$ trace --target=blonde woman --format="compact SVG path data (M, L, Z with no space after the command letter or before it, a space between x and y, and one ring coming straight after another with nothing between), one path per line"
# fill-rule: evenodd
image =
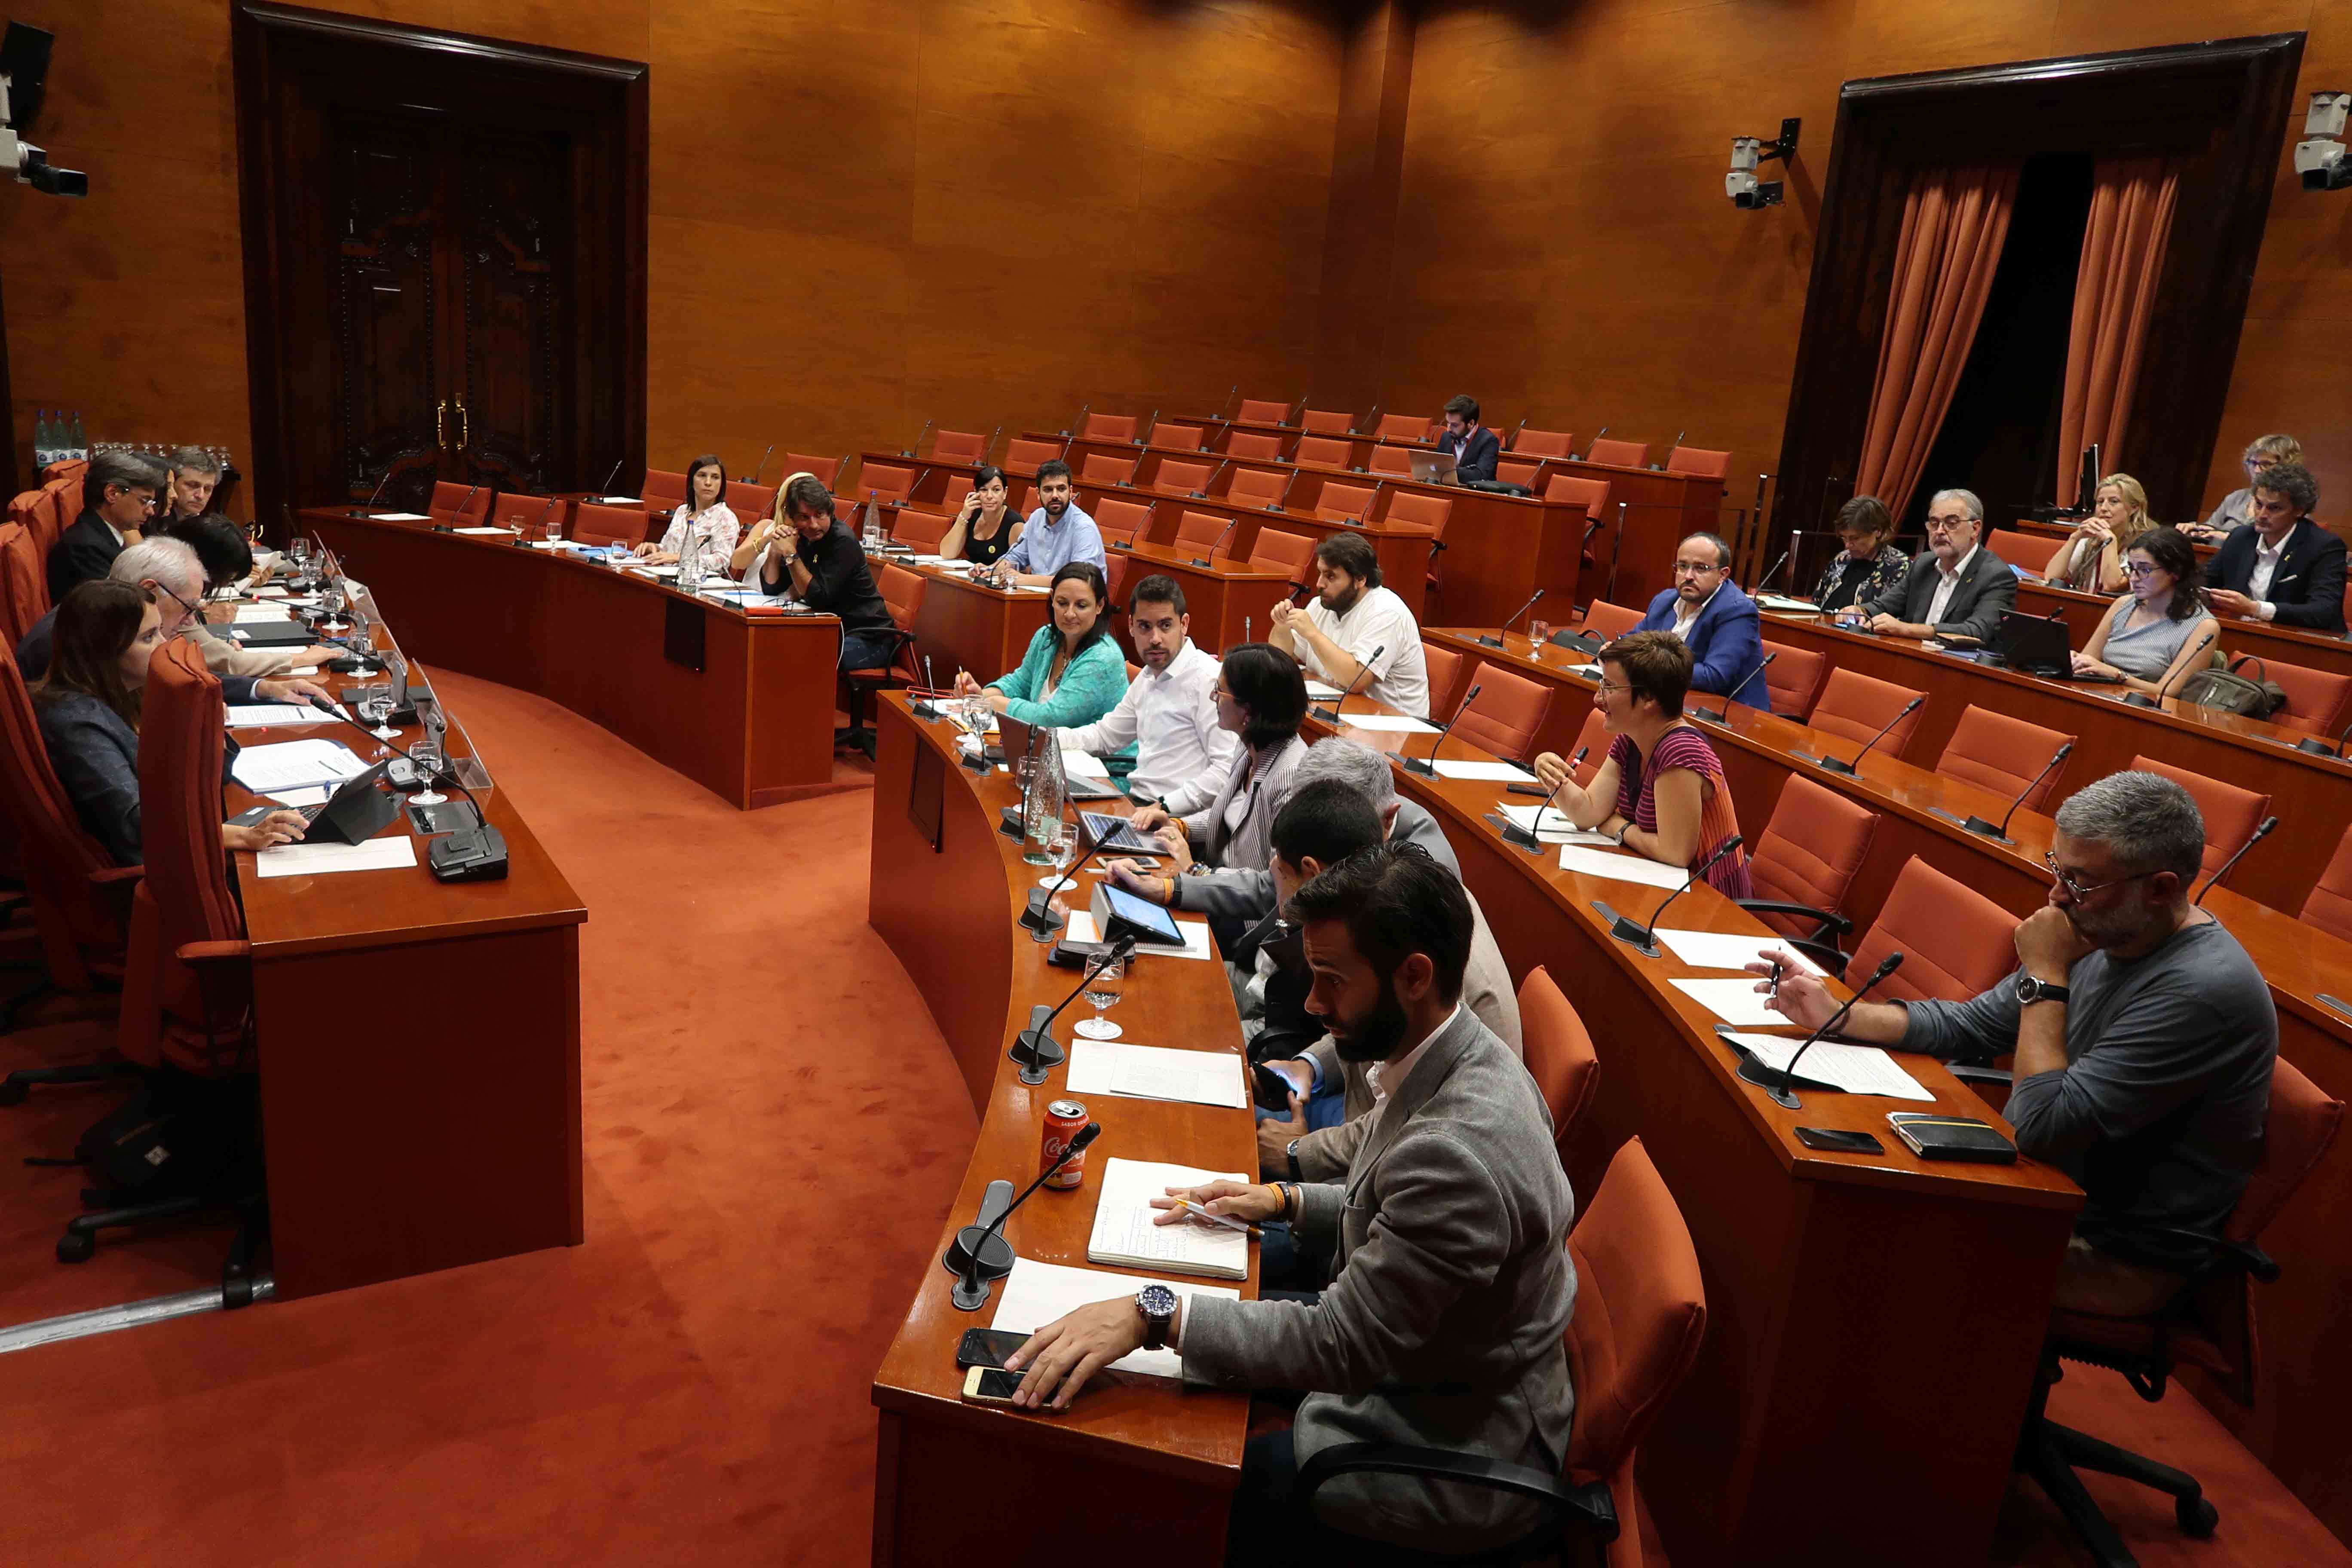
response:
M789 551L792 545L792 527L786 513L786 497L793 479L813 476L804 470L787 475L778 486L769 516L746 531L730 557L729 573L737 581L751 584L755 563L761 562L772 540Z
M2250 444L2241 458L2248 484L2226 495L2204 521L2189 523L2183 530L2196 543L2216 542L2253 517L2252 482L2263 468L2278 463L2303 463L2303 449L2297 438L2286 434L2269 434Z
M2119 472L2103 479L2095 494L2093 515L2077 526L2064 546L2051 559L2045 579L2048 583L2101 595L2118 595L2127 588L2124 557L2134 541L2156 526L2148 515L2145 489L2136 479Z

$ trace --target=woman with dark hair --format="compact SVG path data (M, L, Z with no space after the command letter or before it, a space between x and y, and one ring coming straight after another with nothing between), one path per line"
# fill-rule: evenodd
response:
M1108 631L1108 586L1102 572L1089 562L1073 562L1060 568L1051 579L1049 623L1035 635L1020 667L982 689L968 672L959 671L955 689L960 696L984 697L997 712L1035 727L1066 729L1095 723L1116 707L1127 690L1127 674L1123 651Z
M234 599L219 599L205 605L202 616L191 624L188 634L197 642L208 669L217 674L259 677L279 676L292 669L319 668L341 656L339 649L318 644L298 649L247 647L217 628L235 622ZM194 548L204 573L207 595L218 595L242 584L253 571L253 550L244 528L216 512L177 518L150 532L180 540Z
M2157 527L2130 541L2123 567L2127 587L2082 650L2072 655L2076 674L2119 677L2129 689L2162 698L2192 670L2208 663L2220 629L2204 599L2201 565L2187 535L2172 527Z
M1598 657L1603 675L1592 699L1613 741L1608 756L1587 786L1573 783L1567 765L1555 752L1541 753L1534 765L1545 786L1558 789L1557 806L1576 826L1612 836L1619 846L1668 865L1696 870L1738 832L1733 802L1722 764L1703 735L1682 716L1694 660L1689 647L1667 630L1625 634L1604 647ZM1748 856L1739 849L1715 862L1706 875L1711 885L1733 899L1752 897Z
M1000 559L1020 538L1024 523L1007 506L1009 489L1005 471L993 465L982 465L977 471L972 488L939 544L937 552L946 560L965 560L976 565L989 565Z
M122 867L143 862L138 756L140 717L148 665L165 639L159 607L133 584L100 579L76 586L58 606L47 672L29 691L49 762L82 824ZM303 837L307 824L299 812L278 809L252 827L222 824L224 847L258 849Z
M640 542L634 552L654 564L677 563L691 540L707 563L727 563L736 550L741 524L724 500L728 480L720 459L713 453L695 458L687 473L688 499L675 509L671 521L658 542Z
M1234 763L1213 795L1195 784L1174 791L1158 805L1140 807L1129 818L1139 832L1157 833L1175 855L1177 873L1262 872L1267 868L1272 822L1290 795L1293 778L1307 747L1298 731L1308 706L1304 677L1292 656L1267 644L1247 642L1226 651L1213 691L1221 729L1240 736L1243 743ZM1126 862L1118 883L1163 902L1181 903L1174 878L1159 875L1160 867Z
M1832 526L1843 547L1825 570L1815 589L1814 598L1824 613L1870 602L1900 579L1910 564L1907 554L1888 542L1895 529L1886 507L1874 496L1853 497L1841 507Z

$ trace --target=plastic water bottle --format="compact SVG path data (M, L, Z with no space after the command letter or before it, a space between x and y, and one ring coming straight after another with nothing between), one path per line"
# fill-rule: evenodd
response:
M76 459L87 461L90 456L82 418L78 410L74 412L71 422L69 446L69 457Z
M682 591L691 594L698 591L705 575L705 548L702 534L693 524L688 524L680 552L677 583Z
M56 441L53 427L47 409L37 409L37 418L34 435L34 463L37 470L44 468L56 460Z
M863 545L868 551L879 550L884 541L883 531L879 521L877 501L869 500L866 509L863 521Z

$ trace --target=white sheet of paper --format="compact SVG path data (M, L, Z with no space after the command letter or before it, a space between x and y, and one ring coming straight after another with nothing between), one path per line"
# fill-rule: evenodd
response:
M1343 713L1340 721L1343 726L1369 732L1426 734L1436 732L1436 727L1418 719L1398 714Z
M426 515L404 512L379 512L373 514L374 521L428 521Z
M1342 696L1342 689L1310 678L1306 679L1306 689L1310 699L1318 700L1329 700Z
M1570 872L1671 889L1682 886L1689 875L1686 869L1667 866L1635 854L1597 848L1573 843L1563 846L1560 854L1560 868Z
M416 865L415 840L403 833L367 840L360 845L297 843L280 846L259 853L257 858L257 873L264 878L411 868Z
M1080 1037L1072 1042L1067 1087L1071 1094L1101 1093L1239 1108L1247 1104L1239 1058L1231 1053L1149 1047L1120 1041L1092 1041Z
M1439 776L1453 779L1512 783L1535 783L1536 774L1511 763L1439 759L1433 764Z
M1541 813L1542 826L1538 837L1542 843L1614 847L1614 840L1608 836L1593 831L1576 828L1570 821L1556 805L1548 809L1541 805L1497 802L1497 810L1507 820L1524 830L1535 831L1536 817Z
M1708 979L1674 978L1671 984L1704 1005L1724 1022L1739 1026L1786 1026L1791 1021L1765 1006L1766 995L1755 989L1757 980L1744 975L1736 978Z
M1065 749L1062 754L1066 773L1071 776L1108 781L1111 775L1107 763L1090 753Z
M641 505L641 498L631 496L604 496L598 498L598 504L614 505Z
M1211 1296L1238 1300L1239 1290L1195 1280L1157 1279L1126 1273L1043 1263L1016 1256L1012 1270L1004 1279L992 1326L1005 1331L1027 1334L1081 1306L1102 1300L1130 1299L1143 1286L1155 1282L1166 1285L1184 1299ZM1173 1350L1139 1350L1110 1364L1118 1370L1173 1378L1182 1377L1181 1359Z
M1244 1232L1198 1221L1162 1226L1153 1223L1152 1197L1163 1196L1168 1187L1194 1187L1219 1180L1249 1181L1247 1173L1203 1170L1177 1164L1113 1158L1107 1160L1087 1248L1088 1259L1130 1267L1157 1266L1185 1273L1236 1278L1246 1277L1249 1237Z
M1051 591L1051 584L1019 584L1015 586L1017 592L1023 593L1045 594Z
M1655 939L1684 963L1698 967L1742 970L1768 949L1785 952L1803 972L1817 975L1822 973L1819 965L1783 940L1772 935L1750 935L1688 930L1661 929L1654 931Z
M365 771L368 765L340 742L315 737L273 744L244 747L230 770L237 782L257 793L269 793L345 780Z
M273 703L229 705L225 708L225 727L232 729L325 723L325 717L308 706Z
M308 788L271 793L267 798L281 805L297 808L324 804L333 792L331 786L320 785Z
M1864 1093L1931 1103L1936 1098L1881 1047L1822 1040L1807 1050L1799 1069L1799 1078L1830 1085L1851 1093ZM1803 1040L1801 1037L1782 1037L1737 1033L1727 1037L1751 1051L1768 1067L1785 1071Z
M257 599L285 600L290 597L289 590L282 586L275 585L267 585L251 590L251 596Z
M1819 607L1814 602L1773 593L1763 593L1756 595L1757 603L1765 609L1787 612L1817 612Z
M516 531L508 528L490 526L474 526L453 529L453 532L464 535L489 535L493 534L511 536Z
M288 677L315 677L319 672L318 666L313 666L291 668L285 672Z
M287 605L278 603L239 604L235 609L234 625L260 624L283 624L293 620L293 616Z

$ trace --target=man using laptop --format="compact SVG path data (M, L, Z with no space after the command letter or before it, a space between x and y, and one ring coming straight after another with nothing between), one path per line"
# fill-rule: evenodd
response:
M1938 491L1931 500L1927 524L1929 551L1914 563L1902 578L1868 604L1853 606L1840 616L1842 624L1860 624L1881 635L1990 643L2003 614L2014 608L2018 584L2012 568L1980 546L1983 512L1980 499L1967 489L1952 489Z
M1454 458L1454 482L1491 480L1496 478L1500 442L1496 433L1480 424L1480 406L1476 400L1465 395L1458 395L1447 401L1444 411L1444 431L1438 445Z
M2279 463L2263 469L2253 484L2251 523L2230 533L2212 560L2207 598L2216 614L2330 633L2344 632L2343 599L2347 578L2347 548L2345 541L2307 516L2319 498L2315 479L2302 463Z
M1138 583L1130 597L1129 630L1141 668L1118 705L1098 721L1063 732L1062 748L1103 756L1136 746L1135 763L1126 781L1129 796L1140 804L1153 804L1190 784L1212 795L1231 769L1241 739L1219 724L1213 691L1220 661L1189 641L1189 612L1182 588L1170 576L1156 574Z
M1315 547L1318 596L1303 611L1285 598L1272 607L1267 642L1297 659L1308 675L1344 690L1354 689L1412 717L1426 719L1429 698L1425 659L1415 618L1402 596L1381 585L1381 573L1373 547L1358 533L1344 531L1327 536Z

